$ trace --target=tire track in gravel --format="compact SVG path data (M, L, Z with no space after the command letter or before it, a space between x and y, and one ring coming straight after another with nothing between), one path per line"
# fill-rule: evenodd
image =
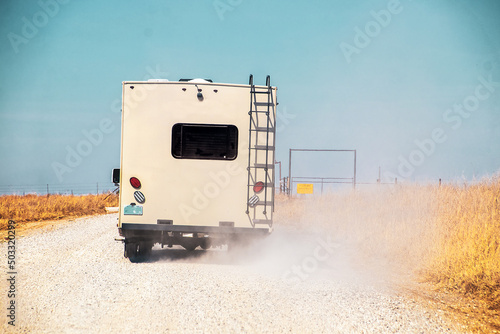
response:
M116 214L79 219L73 223L50 232L40 231L19 239L18 331L52 333L117 333L125 331L137 333L170 332L208 333L323 332L336 333L355 332L378 333L397 332L426 333L458 331L434 311L428 311L416 303L392 292L389 287L358 277L348 270L342 248L330 260L319 263L314 273L303 281L283 279L283 274L294 265L311 256L317 246L317 234L306 237L278 230L269 238L244 252L217 250L187 252L178 248L165 249L155 246L150 261L143 263L131 263L123 257L123 246L112 239L117 235ZM3 329L10 332L11 328L4 323ZM5 255L5 242L1 248Z

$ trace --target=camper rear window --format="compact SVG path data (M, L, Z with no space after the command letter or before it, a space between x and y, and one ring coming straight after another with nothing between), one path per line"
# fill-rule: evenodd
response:
M233 160L237 157L238 135L238 130L236 126L232 125L196 124L190 124L178 123L173 126L172 131L172 154L174 158L181 159L196 159L219 160Z

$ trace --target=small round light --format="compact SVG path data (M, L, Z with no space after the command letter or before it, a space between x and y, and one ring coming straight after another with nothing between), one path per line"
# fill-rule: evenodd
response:
M130 183L134 188L139 189L141 187L141 183L139 179L135 177L131 177L130 179Z
M264 188L264 182L260 181L256 183L255 183L253 187L253 191L256 193L261 193Z

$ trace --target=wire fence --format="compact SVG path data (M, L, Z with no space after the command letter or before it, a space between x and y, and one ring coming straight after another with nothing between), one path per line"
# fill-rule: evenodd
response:
M84 183L62 184L42 184L20 185L0 185L0 195L25 195L29 194L46 195L58 194L69 195L101 194L113 191L117 188L114 183L108 182L97 182L93 183Z
M283 177L279 183L279 187L276 188L279 193L291 194L295 193L297 184L314 184L314 193L316 195L334 191L341 189L345 189L349 187L354 189L360 186L394 186L398 184L398 180L396 179L392 182L381 182L380 178L373 182L361 182L357 181L354 184L354 178L345 178L323 177L293 177L291 183L288 177ZM439 180L439 185L441 185L441 180Z
M41 195L54 194L73 195L100 194L114 191L118 188L114 183L108 182L95 182L93 183L52 184L11 185L0 185L0 195L21 195L34 194ZM324 186L327 191L326 186L335 183L344 183L349 185L352 184L352 179L341 180L340 182L329 180L329 178L307 178L303 180L297 177L294 177L293 185L295 186L297 182L306 183L312 183L320 186L321 192L322 194ZM394 182L381 182L378 180L375 182L356 182L356 186L367 186L384 185L389 186L398 184L397 178ZM287 193L290 191L288 177L283 177L279 183L279 187L276 187L276 192ZM441 185L441 179L439 179L439 185Z

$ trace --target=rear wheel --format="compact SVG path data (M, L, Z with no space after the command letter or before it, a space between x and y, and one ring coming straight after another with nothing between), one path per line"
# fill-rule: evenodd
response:
M211 241L207 238L205 238L200 241L200 247L204 250L206 250L210 248L211 246Z
M136 243L125 243L124 256L132 261L132 259L136 258L138 256L139 252L139 245Z
M198 239L196 238L182 238L184 239L180 241L180 245L188 251L194 251L199 245L199 241L195 239Z
M135 262L146 259L146 258L150 256L153 245L151 242L141 242L137 243L125 243L125 245L124 256L130 260L131 262Z
M152 250L153 244L149 242L141 242L143 243L139 243L139 256L147 257L150 256Z

